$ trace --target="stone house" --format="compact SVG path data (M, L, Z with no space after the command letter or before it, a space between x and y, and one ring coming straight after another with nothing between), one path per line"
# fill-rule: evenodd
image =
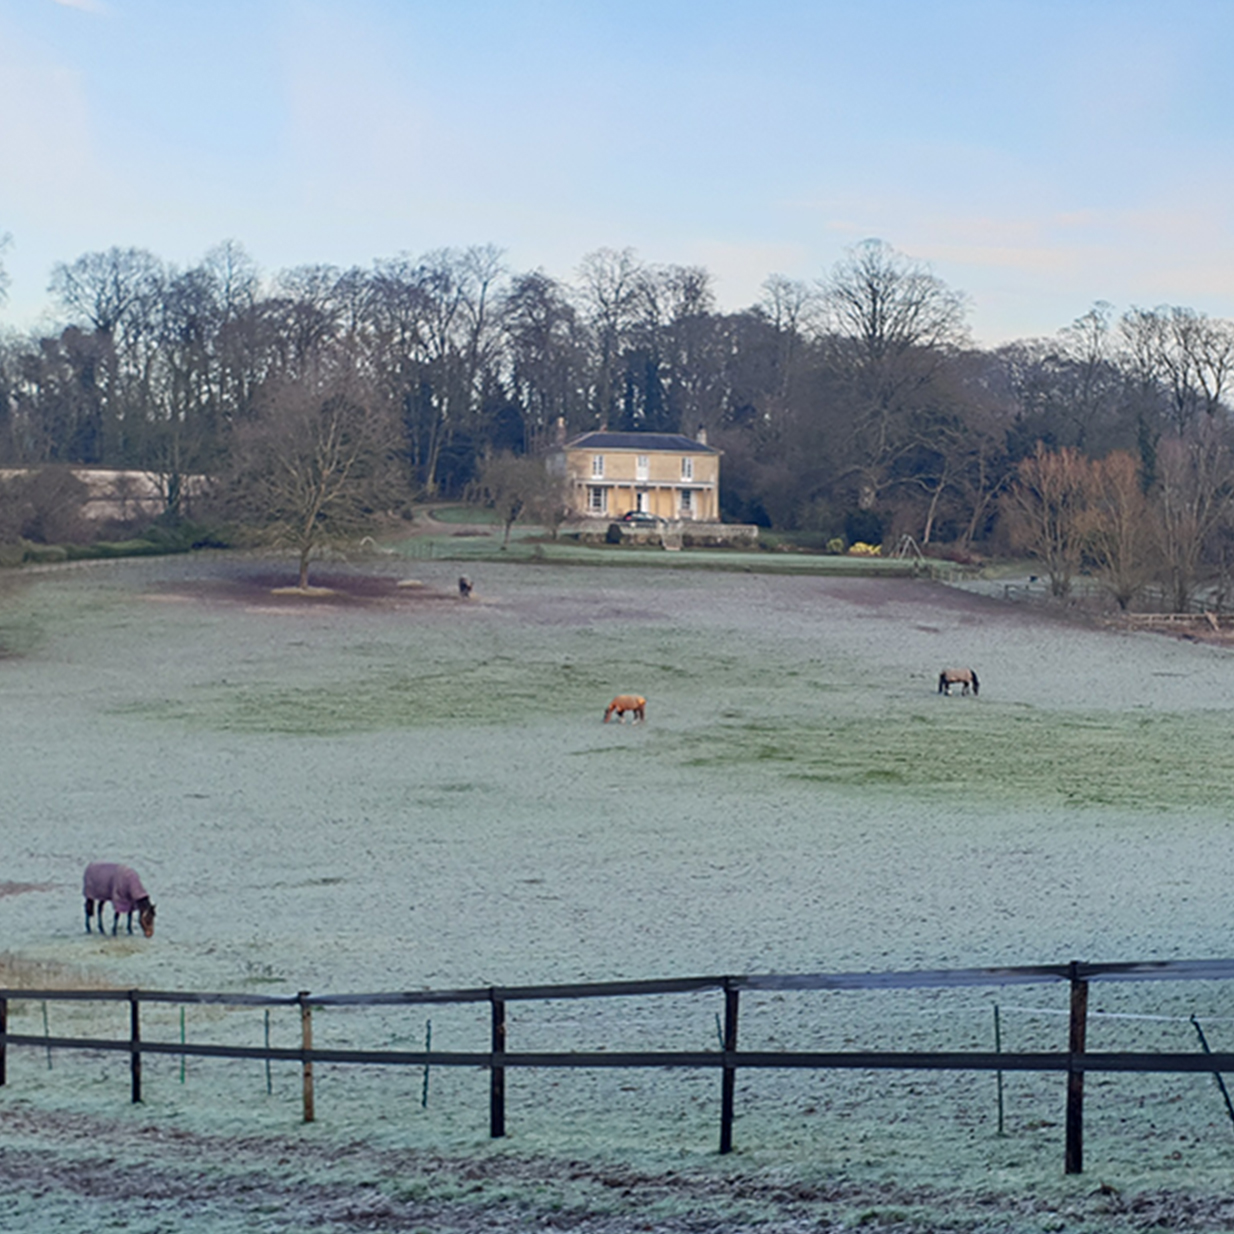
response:
M550 466L565 477L571 510L580 517L618 519L630 512L640 512L667 520L719 523L719 466L721 451L707 444L705 430L696 439L680 434L632 431L614 432L602 430L585 433L561 444L550 458Z

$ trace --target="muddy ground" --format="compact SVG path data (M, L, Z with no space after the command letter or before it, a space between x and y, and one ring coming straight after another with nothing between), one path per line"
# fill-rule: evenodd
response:
M596 1234L749 1232L801 1234L869 1228L891 1234L1082 1229L1088 1231L1227 1231L1234 1227L1234 1199L1160 1191L1124 1196L1107 1184L1080 1184L1064 1199L850 1181L805 1182L776 1171L677 1169L656 1172L580 1159L547 1160L508 1154L449 1156L431 1152L379 1150L363 1142L324 1146L299 1137L223 1138L59 1112L36 1112L17 1103L6 1108L0 1155L0 1196L8 1200L5 1229L122 1228L138 1231L218 1230L429 1231L444 1234L540 1229Z

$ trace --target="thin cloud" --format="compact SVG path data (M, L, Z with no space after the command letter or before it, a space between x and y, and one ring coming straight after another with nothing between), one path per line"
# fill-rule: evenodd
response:
M52 2L60 6L100 16L110 15L108 7L99 0L52 0Z

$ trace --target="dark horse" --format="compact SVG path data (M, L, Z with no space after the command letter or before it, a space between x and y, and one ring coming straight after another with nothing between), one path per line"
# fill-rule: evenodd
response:
M952 684L962 684L962 694L968 694L970 687L974 696L979 695L979 682L976 672L969 668L947 668L940 673L938 689L939 693L950 695Z
M110 901L113 907L113 922L112 935L116 934L120 914L127 914L128 933L133 933L133 912L138 911L140 927L147 938L152 937L154 930L155 908L136 873L129 867L113 863L92 863L87 866L83 880L83 891L87 932L91 932L91 921L97 904L99 934L104 933L103 904Z

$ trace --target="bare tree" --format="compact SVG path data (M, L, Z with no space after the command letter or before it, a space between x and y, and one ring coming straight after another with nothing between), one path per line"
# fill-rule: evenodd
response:
M162 263L146 250L113 248L105 252L85 253L71 264L57 263L53 268L49 289L69 316L101 332L117 335L137 316L144 303L157 297L164 274Z
M205 254L202 265L213 285L223 322L236 320L251 311L260 294L260 277L257 265L237 240L229 239L218 243Z
M1089 477L1091 484L1086 550L1096 566L1102 582L1122 610L1126 609L1148 581L1153 569L1150 507L1141 482L1141 470L1137 461L1125 451L1117 451L1092 463Z
M1234 373L1234 327L1229 322L1211 319L1186 307L1162 306L1149 310L1132 308L1119 320L1125 365L1135 385L1145 395L1155 395L1165 407L1170 433L1183 438L1201 415L1213 416L1221 405Z
M943 348L965 342L967 301L964 295L947 287L927 266L900 253L881 240L870 239L853 248L822 283L823 298L838 332L857 341L862 362L874 372L887 360L918 350Z
M857 505L863 509L871 509L890 478L890 469L904 448L905 414L921 407L924 393L950 352L966 340L966 297L943 284L924 264L908 258L881 240L868 240L850 250L820 285L832 330L845 343L835 354L836 361L850 369L851 394L850 469L857 477Z
M1061 343L1058 370L1064 379L1060 384L1060 409L1072 425L1069 444L1091 452L1100 429L1115 418L1122 389L1121 375L1116 367L1112 323L1113 306L1104 301L1097 301L1089 311L1059 332Z
M632 249L615 250L603 248L586 255L579 266L580 295L585 314L592 331L597 351L592 411L603 425L616 415L620 387L619 362L623 347L638 318L642 293L643 270Z
M1200 577L1204 551L1234 506L1234 460L1227 426L1208 418L1196 425L1186 437L1173 437L1162 441L1158 451L1157 529L1165 581L1170 590L1175 611L1188 612Z
M507 547L513 525L523 517L551 527L555 535L566 513L565 478L548 470L544 458L503 452L488 458L482 463L475 487L478 496L497 512L503 523L503 549Z
M261 396L259 418L237 428L233 464L222 508L262 528L271 542L289 545L297 552L299 587L308 587L310 561L334 538L355 534L399 501L406 489L397 462L397 438L389 419L376 407L366 387L345 371L332 371L320 362L313 371L273 383Z
M1004 497L1013 543L1040 560L1049 576L1052 594L1060 598L1069 594L1073 578L1081 563L1087 535L1091 492L1090 463L1084 456L1069 447L1051 453L1039 441L1035 454L1020 461L1016 477Z
M587 342L582 325L565 289L541 270L515 277L502 305L501 317L505 346L503 375L524 414L523 451L536 454L559 420L565 425L580 423L586 410L587 368Z

